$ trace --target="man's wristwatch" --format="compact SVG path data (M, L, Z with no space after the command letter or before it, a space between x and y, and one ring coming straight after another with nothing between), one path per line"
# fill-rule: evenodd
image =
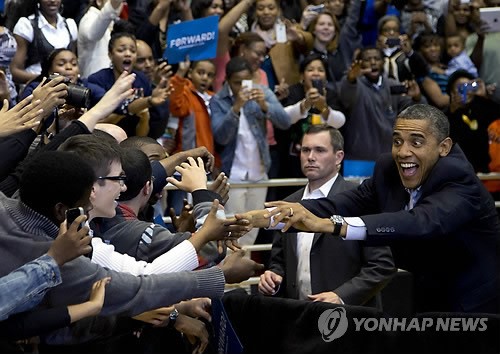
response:
M169 315L169 321L167 325L167 328L174 328L176 321L179 315L179 314L178 310L174 308L174 309Z
M334 226L332 234L335 236L339 236L340 234L341 229L344 222L344 218L342 216L338 215L332 215L330 218L330 220Z

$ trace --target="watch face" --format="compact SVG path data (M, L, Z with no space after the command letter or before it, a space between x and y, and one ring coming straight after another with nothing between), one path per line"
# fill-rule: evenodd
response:
M332 222L337 223L338 223L342 224L343 222L344 221L342 216L338 215L332 215L334 216L330 216L332 217L330 218Z
M176 320L179 314L176 308L175 310L174 310L170 313L169 318L172 320Z

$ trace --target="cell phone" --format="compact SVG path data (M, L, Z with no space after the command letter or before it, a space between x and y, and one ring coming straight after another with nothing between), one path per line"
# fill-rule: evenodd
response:
M253 87L253 81L251 80L242 80L242 89L245 88L249 90L251 90Z
M163 58L158 58L157 61L157 65L159 65L165 62L167 62L167 58L165 58L161 57Z
M323 4L318 4L320 5L316 5L308 6L307 10L315 12L320 13L324 11L325 5Z
M408 91L407 87L404 85L392 85L394 86L390 86L390 91L391 95L397 95L406 94Z
M480 18L483 24L484 31L488 33L493 32L500 32L500 7L490 7L486 8L479 8L480 14Z
M67 227L69 228L71 225L80 215L84 215L84 211L82 207L77 207L75 208L71 208L66 210L66 215ZM78 226L78 230L85 226L85 222L83 222Z
M385 44L389 47L395 47L400 45L400 39L398 38L387 38Z
M323 80L319 79L313 79L312 81L311 79L312 87L313 87L317 89L319 91L320 95L323 95L324 91L324 84Z
M285 23L279 22L275 24L276 42L279 43L286 43L287 41L287 32Z
M66 217L67 227L69 228L72 223L81 215L84 215L84 211L82 207L77 207L75 208L71 208L66 210ZM90 258L92 258L92 254L93 250L92 249L91 251L83 256ZM80 223L77 230L79 230L85 226L85 221ZM91 243L90 246L92 247Z

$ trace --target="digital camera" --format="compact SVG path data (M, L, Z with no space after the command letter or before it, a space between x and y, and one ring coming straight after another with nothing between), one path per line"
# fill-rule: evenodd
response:
M68 94L65 99L67 104L75 107L82 108L89 108L90 104L90 98L91 90L83 86L71 83L69 78L65 78L64 82L68 88ZM51 74L48 79L47 82L51 80L55 79L61 75L55 74Z
M470 81L472 82L467 82L460 85L459 85L457 89L459 94L461 95L462 101L465 104L467 101L468 93L472 92L476 92L479 88L479 85L477 81Z

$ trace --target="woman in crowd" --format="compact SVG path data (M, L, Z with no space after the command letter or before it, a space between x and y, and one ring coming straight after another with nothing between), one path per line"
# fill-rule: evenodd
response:
M114 32L111 36L108 46L109 55L113 67L100 70L89 77L89 82L98 85L105 91L109 90L119 76L123 71L132 72L137 76L132 86L135 90L134 96L124 101L117 111L109 118L108 122L116 123L124 129L129 136L137 135L144 136L148 134L149 128L149 107L160 105L168 99L170 93L170 89L164 78L157 87L153 90L150 80L141 72L133 70L137 55L136 39L133 34L126 32ZM115 24L114 31L120 29L121 23Z
M231 59L226 68L226 82L221 90L210 101L213 134L216 145L216 150L220 155L222 164L221 169L229 178L230 182L254 182L267 179L267 173L271 164L269 149L266 137L266 120L271 120L278 128L287 129L290 125L289 118L273 92L264 86L251 84L253 71L251 65L243 58L238 56ZM263 205L266 197L267 188L239 188L230 190L230 197L225 206L228 212L235 213L253 209ZM256 238L258 230L254 229L239 240L240 244L253 244Z
M107 47L111 34L113 20L117 18L122 8L122 0L92 0L87 11L80 21L78 29L78 42L79 64L82 76L87 77L98 70L109 67L110 61L108 54Z
M312 52L322 54L326 60L327 66L327 77L330 82L339 82L351 64L354 54L356 48L360 48L362 39L357 27L360 14L360 0L354 0L350 6L349 13L344 25L340 27L337 19L331 12L325 11L319 14L311 23L308 27L308 31L314 35L314 46Z
M47 59L42 62L42 71L40 75L29 83L21 93L21 98L24 98L32 94L34 89L42 82L44 78L48 78L54 74L64 76L71 83L82 87L90 89L88 103L93 107L106 92L100 87L91 83L86 79L81 79L78 59L75 53L65 48L61 48L55 50L49 55ZM77 119L81 114L83 108L89 108L77 103L75 107L66 106L61 113L69 109L74 108L74 112L72 111L67 114L61 114L59 117L58 127L54 124L54 113L44 123L47 128L46 134L56 134L58 129L63 129L73 119ZM84 100L77 100L81 103L84 103Z
M416 51L420 52L429 67L428 75L420 80L420 85L424 94L429 101L429 103L443 110L447 108L450 102L450 98L447 92L448 76L445 72L446 66L441 62L442 52L442 45L443 41L441 37L436 34L421 34L415 39L414 48Z
M269 54L265 59L262 65L262 69L266 72L270 89L274 89L275 86L284 82L289 85L299 82L300 77L298 64L300 55L308 53L312 49L313 39L311 34L302 30L298 24L293 24L288 20L282 20L280 16L280 8L277 0L257 0L255 14L256 21L251 25L251 31L257 33L264 39Z
M15 26L13 31L17 44L17 51L12 61L11 68L13 77L16 82L23 84L37 77L41 72L41 61L45 58L55 49L62 48L67 48L74 51L76 47L77 33L77 26L74 20L63 18L59 13L61 4L61 0L32 0L27 2L27 9L33 14L27 17L21 17Z

